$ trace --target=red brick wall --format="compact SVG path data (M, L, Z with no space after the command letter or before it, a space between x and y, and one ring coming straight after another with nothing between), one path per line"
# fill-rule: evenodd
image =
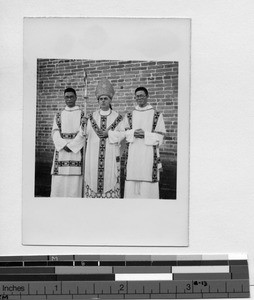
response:
M176 163L177 149L177 123L178 101L178 62L132 61L109 61L103 60L99 61L89 60L38 59L37 64L37 100L36 123L36 161L45 162L51 162L53 154L54 148L51 136L51 130L54 116L56 112L62 110L65 106L63 96L63 92L66 87L73 87L77 93L77 100L76 104L82 108L84 107L83 98L84 84L83 75L85 70L88 76L88 91L87 114L99 108L94 94L98 81L103 77L108 78L113 85L115 90L115 95L112 103L113 109L122 114L132 110L135 104L134 95L135 89L139 86L145 86L149 92L150 104L154 106L157 110L163 113L166 126L167 133L164 144L161 149L162 158Z

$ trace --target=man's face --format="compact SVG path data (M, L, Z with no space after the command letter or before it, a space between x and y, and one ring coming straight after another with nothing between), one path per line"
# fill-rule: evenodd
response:
M76 101L76 97L74 93L72 92L66 92L64 95L65 102L68 107L71 108L75 106Z
M112 100L110 97L106 95L103 95L99 97L98 100L100 108L101 109L105 111L109 110L110 106L110 104Z
M145 91L141 90L139 92L138 90L135 94L135 98L137 102L137 105L140 107L145 107L147 104L148 100L148 96L146 95Z

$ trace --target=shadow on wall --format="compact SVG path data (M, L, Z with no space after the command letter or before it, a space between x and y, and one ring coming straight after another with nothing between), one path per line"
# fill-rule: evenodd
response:
M161 173L161 177L159 186L160 192L160 199L176 199L176 163L168 160L162 160L163 167L163 171ZM35 168L35 197L50 197L51 183L51 174L50 176L51 168L51 163L45 162L41 162L37 161ZM124 192L124 161L121 164L121 198L123 198Z

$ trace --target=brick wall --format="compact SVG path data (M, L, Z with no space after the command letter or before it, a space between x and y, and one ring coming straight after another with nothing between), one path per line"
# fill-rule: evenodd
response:
M161 149L162 160L175 163L177 155L177 129L178 95L178 62L172 62L137 61L75 60L44 59L38 59L37 64L37 100L36 123L36 161L51 163L53 155L54 148L51 136L51 130L54 116L56 112L62 110L65 106L63 96L63 92L66 87L73 87L77 92L77 100L76 104L83 108L83 94L84 86L83 75L85 70L88 76L88 91L87 114L99 108L94 94L98 81L103 77L108 78L113 85L115 90L115 95L112 103L113 109L123 114L133 109L135 104L134 95L134 90L139 86L144 86L148 89L150 98L149 102L159 111L163 112L167 133L164 144Z

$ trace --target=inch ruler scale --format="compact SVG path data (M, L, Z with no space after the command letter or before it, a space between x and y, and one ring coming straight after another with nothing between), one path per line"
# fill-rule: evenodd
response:
M239 298L250 298L249 283L249 277L247 257L243 255L55 255L53 256L0 256L0 299L15 300L29 300L84 299L160 299Z

